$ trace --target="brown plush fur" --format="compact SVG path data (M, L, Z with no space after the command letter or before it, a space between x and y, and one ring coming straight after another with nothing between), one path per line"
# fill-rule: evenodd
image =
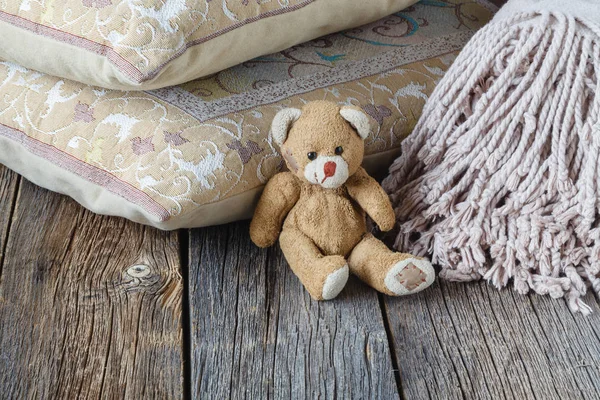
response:
M301 116L293 122L281 149L290 171L277 174L268 182L258 205L250 227L251 238L256 245L263 247L273 245L279 236L282 250L292 269L315 300L323 298L324 285L330 275L347 265L352 273L379 291L392 295L396 294L387 287L384 280L390 268L400 261L413 257L409 255L392 252L382 243L367 232L365 214L370 216L382 231L389 231L395 224L395 215L387 195L376 181L360 166L364 153L363 141L351 124L340 115L340 108L334 103L320 101L306 104L301 111ZM306 154L313 152L320 156L335 157L335 149L340 146L344 149L341 158L347 163L349 177L341 186L329 189L308 181L305 175L305 170L311 161ZM421 281L416 283L411 281L411 285L420 285Z

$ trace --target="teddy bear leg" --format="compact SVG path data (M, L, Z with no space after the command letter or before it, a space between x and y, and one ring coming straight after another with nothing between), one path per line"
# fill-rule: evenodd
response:
M316 245L308 237L298 230L289 228L283 230L280 236L280 246L292 270L299 279L310 294L316 300L329 300L335 298L345 286L349 275L349 269L346 260L341 256L336 255L324 256Z
M407 254L393 252L382 242L370 234L366 234L351 252L348 263L352 272L365 282L380 292L395 296L411 294L421 291L431 285L435 278L435 272L430 262L424 259Z

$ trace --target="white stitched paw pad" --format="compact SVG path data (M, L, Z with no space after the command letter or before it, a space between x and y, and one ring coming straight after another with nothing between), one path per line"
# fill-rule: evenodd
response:
M345 286L347 282L349 275L349 269L347 265L345 265L339 269L328 275L324 283L322 295L323 299L328 300L335 298L342 290Z
M430 262L424 259L408 258L397 263L389 270L385 278L384 283L389 290L399 296L416 293L421 291L431 285L435 278L435 272Z

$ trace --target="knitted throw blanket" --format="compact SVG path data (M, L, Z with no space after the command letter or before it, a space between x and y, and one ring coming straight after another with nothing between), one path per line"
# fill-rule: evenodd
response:
M597 86L600 73L600 0L511 0L500 10L491 23L479 31L467 45L432 94L414 131L402 144L403 154L392 166L383 186L391 196L400 226L395 242L395 248L427 256L442 267L441 278L457 281L467 281L485 278L501 289L512 282L516 291L524 294L531 291L556 298L565 297L571 309L587 314L591 310L581 299L589 287L600 292L600 93Z

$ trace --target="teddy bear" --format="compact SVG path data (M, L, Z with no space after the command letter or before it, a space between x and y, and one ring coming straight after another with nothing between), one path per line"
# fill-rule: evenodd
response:
M269 180L257 205L250 227L250 238L259 247L269 247L279 239L281 249L292 270L315 300L328 300L334 298L345 288L350 272L375 289L388 295L398 296L419 292L432 284L436 274L429 261L407 254L394 252L368 231L366 220L367 213L383 232L392 229L395 223L395 215L388 196L377 182L361 166L364 154L364 142L371 130L371 120L360 108L352 106L339 106L335 103L326 101L313 101L305 104L302 109L288 108L280 110L272 120L271 137L280 149L289 171L278 173Z

